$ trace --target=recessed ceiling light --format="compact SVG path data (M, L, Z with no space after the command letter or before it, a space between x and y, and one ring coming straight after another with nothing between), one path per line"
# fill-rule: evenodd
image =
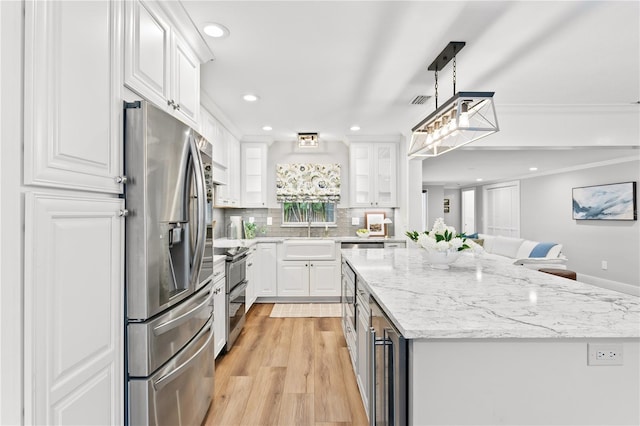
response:
M476 181L480 182L484 179L481 178L477 178Z
M247 94L243 96L243 99L248 102L254 102L258 100L259 99L258 96L257 96L253 94Z
M206 35L215 38L223 38L229 35L229 30L224 26L220 24L216 23L208 23L202 28Z
M359 131L360 129L360 127L356 125L352 126L350 128L351 131Z
M262 129L265 131L270 131L274 129L270 126L266 125L267 126L263 126Z
M531 167L530 166L529 171L536 171L539 169L536 167Z

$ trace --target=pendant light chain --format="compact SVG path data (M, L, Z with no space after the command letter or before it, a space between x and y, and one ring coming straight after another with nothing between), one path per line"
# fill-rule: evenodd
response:
M435 104L436 110L438 107L438 72L436 68L435 73Z
M456 91L456 56L454 56L453 59L453 95L455 95Z

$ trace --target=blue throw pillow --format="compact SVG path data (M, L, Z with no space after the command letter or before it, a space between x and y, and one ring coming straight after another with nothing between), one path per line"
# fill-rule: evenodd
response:
M478 233L475 233L473 234L466 235L463 237L473 239L478 239L479 237L478 238Z
M549 251L552 247L556 245L556 243L538 243L532 250L530 254L529 255L530 258L541 258L546 257Z

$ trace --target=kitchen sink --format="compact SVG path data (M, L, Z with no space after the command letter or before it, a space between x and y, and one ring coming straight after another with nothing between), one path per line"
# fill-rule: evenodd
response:
M332 260L336 258L336 244L334 240L328 239L310 238L312 239L300 238L294 239L284 239L283 246L282 260Z

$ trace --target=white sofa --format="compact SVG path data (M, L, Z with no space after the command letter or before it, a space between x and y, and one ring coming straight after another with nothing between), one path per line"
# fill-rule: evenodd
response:
M496 236L485 234L478 234L478 239L484 240L482 244L484 251L483 256L494 259L524 266L531 269L549 268L566 269L567 258L562 253L562 245L555 243L543 243L519 238Z

